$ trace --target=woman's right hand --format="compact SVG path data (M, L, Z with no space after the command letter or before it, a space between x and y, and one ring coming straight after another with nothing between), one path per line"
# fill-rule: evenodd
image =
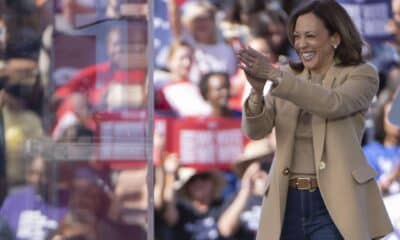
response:
M259 78L255 77L250 73L244 70L243 70L245 74L247 80L251 86L257 94L261 95L263 94L263 90L266 83L266 80Z
M266 82L269 76L270 69L271 67L269 63L267 58L253 49L249 47L241 49L237 52L237 56L239 61L239 66L244 72L248 81L254 90L258 93L262 93Z

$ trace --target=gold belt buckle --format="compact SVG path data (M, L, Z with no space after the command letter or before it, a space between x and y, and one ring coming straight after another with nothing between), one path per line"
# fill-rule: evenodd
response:
M296 183L296 185L297 189L302 190L307 190L311 192L315 191L315 188L312 187L311 181L311 177L298 177Z

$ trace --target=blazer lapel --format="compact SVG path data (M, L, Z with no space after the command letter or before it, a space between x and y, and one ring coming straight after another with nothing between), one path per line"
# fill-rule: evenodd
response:
M313 139L314 153L315 166L317 175L319 174L319 170L320 164L322 157L325 138L326 132L326 119L320 117L316 115L313 115L312 120ZM325 77L322 82L322 86L329 89L333 87L332 86L335 80L335 75L336 77L339 69L336 65L332 65L329 69L325 76Z

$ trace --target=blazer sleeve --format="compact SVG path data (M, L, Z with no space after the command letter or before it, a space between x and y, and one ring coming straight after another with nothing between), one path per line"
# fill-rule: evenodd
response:
M242 115L242 129L245 134L250 138L255 140L263 138L272 131L274 125L275 113L276 115L275 106L275 102L274 97L269 94L264 99L265 104L264 104L262 112L260 114L252 116L248 115L248 104L249 98L247 98L244 104L244 109Z
M359 64L361 65L351 67L348 74L341 75L346 78L341 84L331 89L326 87L307 83L304 79L299 78L289 72L284 71L282 80L278 86L271 90L272 95L289 101L295 104L299 107L314 114L326 119L335 119L345 117L357 112L368 109L373 98L377 92L379 83L378 73L372 65L368 64Z

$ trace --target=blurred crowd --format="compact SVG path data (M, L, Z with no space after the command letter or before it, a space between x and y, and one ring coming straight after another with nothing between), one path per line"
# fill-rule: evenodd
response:
M286 21L291 12L301 1L283 0L175 0L155 1L154 26L167 29L160 38L150 38L148 2L144 0L12 0L0 2L0 226L0 239L36 240L147 239L168 240L175 239L216 240L255 239L262 200L268 181L268 173L274 158L275 138L273 133L258 141L247 140L237 156L233 157L227 166L194 164L184 164L179 153L171 151L169 134L149 133L153 115L181 121L188 119L230 119L240 122L242 104L250 90L242 71L238 69L235 51L247 45L266 55L270 61L279 66L297 59L296 53L290 45L286 35ZM385 27L393 34L393 39L377 42L366 42L365 55L378 69L380 77L380 88L372 106L366 114L365 131L363 142L365 156L378 173L376 179L385 198L400 194L400 127L392 124L387 117L400 85L400 0L391 0L393 15ZM152 169L147 168L146 161L153 158L147 152L153 146L155 163ZM156 49L151 59L147 55L153 40ZM154 222L154 232L149 234L150 220ZM165 11L165 18L160 18L157 11ZM150 202L154 207L154 212L148 208ZM263 92L268 95L268 84ZM399 239L395 234L389 239Z

